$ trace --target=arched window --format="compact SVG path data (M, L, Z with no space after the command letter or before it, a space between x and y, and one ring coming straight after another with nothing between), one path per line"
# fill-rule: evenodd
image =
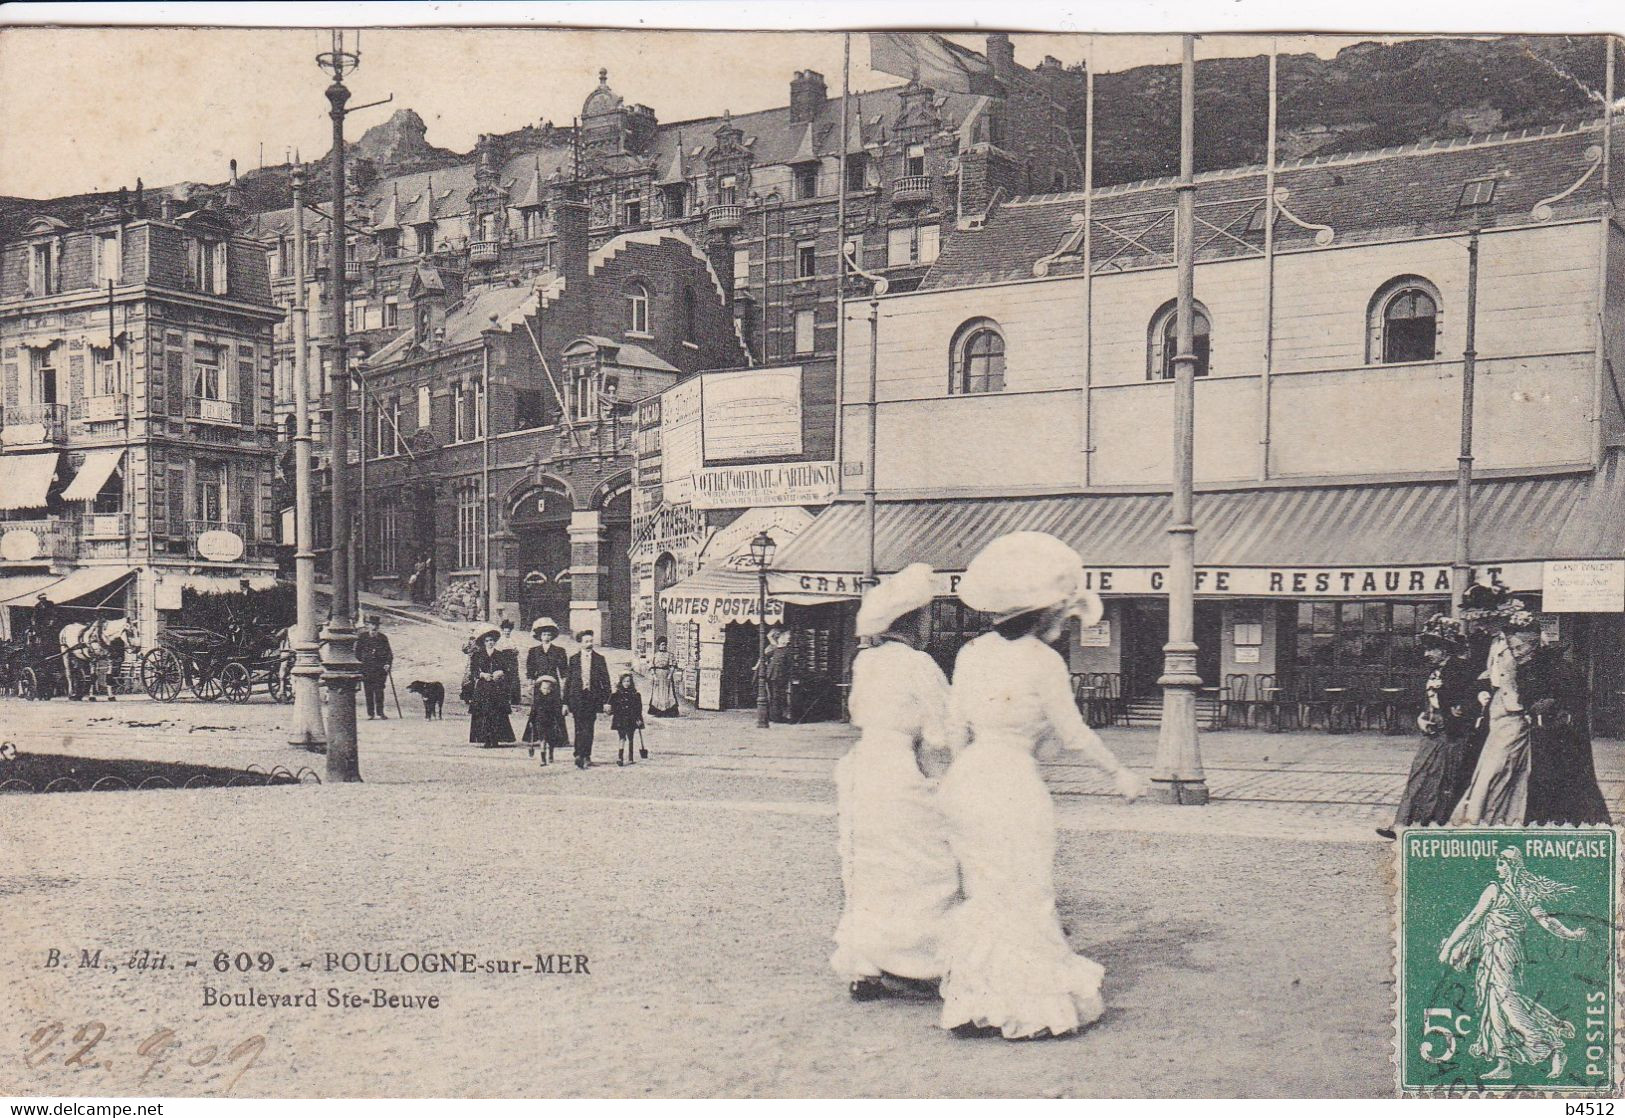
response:
M1437 287L1418 276L1404 276L1391 281L1378 290L1371 303L1368 314L1367 363L1397 363L1430 361L1436 359L1439 300Z
M997 323L987 318L977 318L965 323L956 334L951 357L950 392L956 394L1001 392L1005 385L1005 341Z
M647 288L639 283L631 283L626 289L625 294L628 312L627 327L629 331L636 333L649 333L649 298Z
M1149 334L1147 380L1174 379L1177 350L1177 301L1170 301L1161 307L1153 317ZM1195 376L1206 377L1210 371L1211 321L1205 306L1197 302L1193 308L1193 348L1196 358Z

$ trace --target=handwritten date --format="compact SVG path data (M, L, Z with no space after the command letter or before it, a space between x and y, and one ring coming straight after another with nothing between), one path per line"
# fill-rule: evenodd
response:
M62 1067L115 1072L128 1068L137 1074L133 1085L139 1087L182 1065L191 1069L214 1068L231 1075L222 1092L229 1095L247 1071L256 1064L268 1041L264 1035L251 1035L228 1047L215 1044L190 1045L169 1028L157 1028L129 1049L127 1042L139 1034L123 1037L112 1034L102 1021L90 1020L70 1029L61 1020L44 1023L25 1036L23 1063L34 1070L60 1058Z

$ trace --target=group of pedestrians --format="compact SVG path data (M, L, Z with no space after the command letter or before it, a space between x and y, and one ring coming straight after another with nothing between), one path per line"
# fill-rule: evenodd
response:
M541 617L531 627L536 643L525 652L522 669L511 620L476 626L465 649L468 659L461 695L470 711L469 741L490 749L516 744L510 714L528 700L528 712L521 735L531 757L539 756L541 765L553 764L559 747L572 744L574 762L581 770L590 767L598 717L607 710L619 739L617 765L627 765L649 756L638 734L644 727L641 695L630 670L612 687L607 661L594 647L596 634L590 629L575 633L578 650L572 655L557 643L561 629L551 618Z
M1117 792L1130 801L1144 793L1145 781L1122 764L1085 723L1072 696L1067 665L1051 646L1071 617L1093 625L1103 613L1100 598L1084 587L1083 561L1071 547L1044 532L1017 532L993 540L970 562L958 592L965 605L993 616L994 629L959 650L951 687L933 659L919 648L923 616L934 595L932 569L917 563L881 583L865 597L857 619L857 633L873 642L855 660L848 706L862 737L837 764L838 830L845 901L831 962L856 1001L893 997L941 997L940 1025L958 1035L1000 1035L1012 1039L1068 1035L1102 1015L1102 966L1072 951L1057 915L1054 881L1056 815L1037 762L1055 748L1078 753L1114 776Z
M1474 585L1464 594L1460 619L1437 615L1424 624L1418 639L1432 669L1426 686L1427 706L1418 722L1426 737L1415 758L1393 828L1378 831L1390 839L1401 826L1457 823L1481 825L1568 824L1608 823L1611 819L1595 775L1586 685L1560 645L1542 642L1538 618L1500 585Z

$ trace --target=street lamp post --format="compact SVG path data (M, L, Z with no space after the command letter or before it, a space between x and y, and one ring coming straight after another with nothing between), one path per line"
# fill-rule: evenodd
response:
M760 728L770 727L770 699L767 658L767 572L776 548L776 541L763 529L750 541L750 551L758 573L759 606L757 692L757 723Z
M1173 480L1169 523L1170 561L1168 574L1169 630L1162 675L1157 682L1163 687L1163 708L1152 786L1154 799L1175 804L1204 804L1209 800L1199 750L1196 699L1202 682L1197 670L1197 646L1194 639L1194 545L1196 529L1193 520L1194 380L1197 361L1193 340L1195 187L1194 180L1194 36L1185 35L1181 71L1181 167L1177 190L1175 241L1178 282L1173 418Z
M1475 220L1471 228L1467 250L1469 259L1461 394L1460 435L1456 489L1456 525L1454 558L1452 566L1452 616L1460 618L1464 594L1471 581L1471 512L1472 498L1474 411L1476 364L1476 321L1480 244L1480 222Z
M294 346L294 413L296 622L292 641L295 657L292 675L295 720L289 743L318 753L326 749L326 737L320 699L321 659L316 621L314 527L312 493L312 447L309 381L309 342L304 205L305 169L297 163L292 172L293 205L295 214L294 258L296 270L295 305L291 311Z
M867 272L854 257L855 244L843 240L843 256L852 272L871 283L871 292L868 302L869 348L867 408L867 453L864 496L867 542L865 568L861 584L866 592L879 582L876 563L877 511L878 387L878 326L880 298L888 292L887 278ZM837 294L843 320L845 315L844 289Z
M332 422L329 436L331 505L331 610L324 634L324 685L329 693L327 775L329 782L360 782L355 701L360 674L354 651L357 636L354 625L351 573L352 529L348 491L348 416L350 371L348 359L344 262L345 194L344 121L350 93L342 79L359 64L359 52L345 50L342 30L334 30L331 50L318 56L317 64L334 78L326 90L332 124L332 207L333 247L329 262L330 303L334 329L330 349L332 374Z

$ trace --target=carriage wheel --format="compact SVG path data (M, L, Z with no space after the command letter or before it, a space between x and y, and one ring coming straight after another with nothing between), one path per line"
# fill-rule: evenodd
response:
M19 693L23 699L36 699L41 697L39 676L33 667L25 667L21 672L18 683Z
M250 700L252 692L252 678L247 668L238 661L226 664L217 677L223 696L232 703L245 703Z
M187 682L193 694L202 701L212 702L220 698L223 693L219 672L214 669L212 665L194 664L189 667Z
M292 702L294 698L291 677L285 676L279 665L271 670L268 680L268 689L273 699L280 703Z
M141 685L151 699L163 702L173 701L178 697L184 676L184 671L179 657L170 649L158 648L150 651L142 658L140 670Z

